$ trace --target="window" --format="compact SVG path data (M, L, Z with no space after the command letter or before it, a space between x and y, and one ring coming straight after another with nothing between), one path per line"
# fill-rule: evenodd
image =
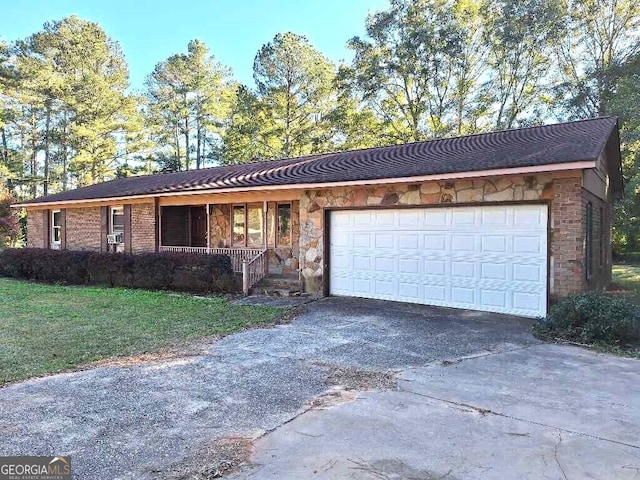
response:
M263 225L264 221L263 214L263 206L260 204L248 204L247 209L248 246L264 246L264 232Z
M291 246L291 204L277 204L277 221L278 225L277 234L277 246Z
M593 247L593 208L591 202L588 202L586 206L586 223L585 246L585 273L586 279L590 279L592 275Z
M232 245L239 246L260 247L265 245L265 224L264 205L256 203L250 204L233 205L231 214L232 232ZM270 233L268 237L270 245L274 243L273 228L277 232L275 236L275 244L278 246L292 246L292 207L290 203L284 204L277 204L275 213L271 210L268 222Z
M61 212L58 210L51 212L51 248L60 248L61 242L62 231Z
M234 205L232 209L232 241L233 245L237 245L244 246L246 239L245 225L246 227L245 214L245 205Z
M123 207L111 207L110 224L110 234L124 234L124 214Z

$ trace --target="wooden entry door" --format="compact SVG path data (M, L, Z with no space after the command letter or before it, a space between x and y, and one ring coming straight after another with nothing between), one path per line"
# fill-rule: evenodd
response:
M190 207L191 231L190 230L191 237L191 247L207 247L207 231L206 208L205 206L196 206Z

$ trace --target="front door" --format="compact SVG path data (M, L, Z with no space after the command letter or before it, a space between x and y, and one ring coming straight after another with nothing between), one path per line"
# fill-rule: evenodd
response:
M207 247L207 233L206 206L195 206L190 208L191 228L191 247Z

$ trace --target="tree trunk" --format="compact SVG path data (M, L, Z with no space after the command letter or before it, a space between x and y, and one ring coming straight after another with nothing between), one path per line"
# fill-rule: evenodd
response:
M6 135L6 131L4 127L0 127L0 133L2 144L2 150L0 151L3 164L8 167L9 163L9 156L7 139Z
M284 157L291 157L290 148L290 144L291 112L291 83L289 80L287 83L287 90L286 111L285 130L285 134Z
M51 113L51 104L50 100L47 100L46 105L46 114L44 138L44 148L45 152L44 161L44 170L43 193L45 196L48 195L49 190L50 174L50 135Z
M190 169L189 146L189 134L188 117L189 116L185 117L184 126L185 149L185 169L188 170Z
M31 192L33 198L37 198L37 132L37 123L34 115L32 112L31 119L32 123L31 128L32 128L31 135L31 150L32 150L30 162L31 174L32 180Z
M197 97L196 122L197 143L196 148L196 169L200 169L202 166L201 150L202 138L202 104L199 93Z
M175 166L176 166L178 171L182 171L181 164L180 148L179 131L179 127L177 123L176 122L175 131L175 139L176 157L177 161Z

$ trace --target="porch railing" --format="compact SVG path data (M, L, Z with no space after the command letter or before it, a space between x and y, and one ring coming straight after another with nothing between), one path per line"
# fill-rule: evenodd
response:
M244 260L242 263L243 289L244 294L248 296L250 288L267 275L268 271L268 265L267 250L265 249L258 254L257 256L250 260Z
M242 265L245 260L250 261L262 253L264 249L242 248L220 248L198 247L176 246L160 246L158 251L165 252L187 253L210 254L218 254L227 255L230 257L234 273L242 273Z
M210 254L219 254L228 255L231 259L232 267L235 273L242 273L242 266L244 261L251 261L266 251L263 249L241 248L210 248Z
M159 246L159 252L165 252L207 254L220 254L230 256L233 272L243 275L243 292L248 295L250 288L263 278L268 274L268 257L266 249L239 248L220 248L198 247L176 246Z

